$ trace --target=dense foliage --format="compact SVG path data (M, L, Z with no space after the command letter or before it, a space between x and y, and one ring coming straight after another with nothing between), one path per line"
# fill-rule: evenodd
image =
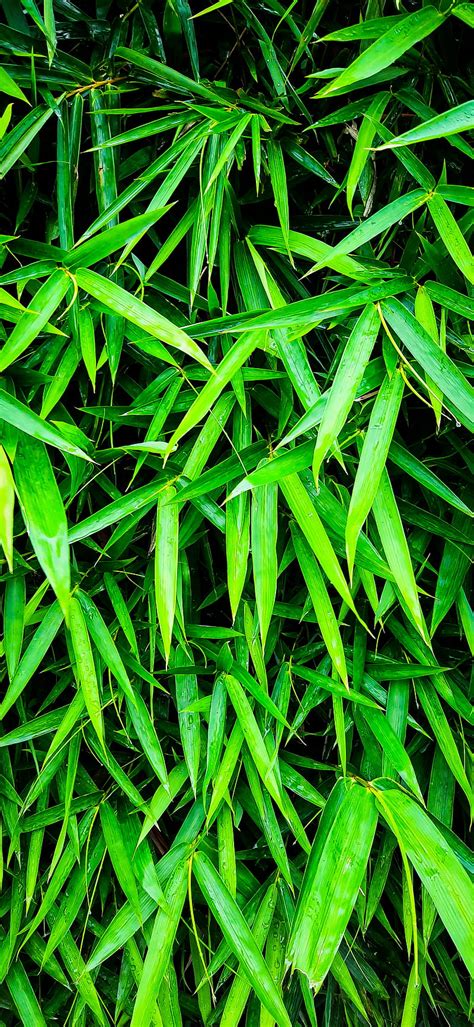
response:
M187 0L1 0L0 65L0 525L3 635L0 658L0 799L1 829L0 1021L1 1025L297 1027L468 1025L473 998L473 860L467 843L472 805L470 658L474 635L468 580L472 544L472 350L474 189L468 188L474 109L468 71L474 4L411 0L293 0L222 0L205 8Z

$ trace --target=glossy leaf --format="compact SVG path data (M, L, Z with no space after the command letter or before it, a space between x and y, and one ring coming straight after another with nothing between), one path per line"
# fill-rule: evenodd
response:
M14 469L15 481L23 516L30 540L39 563L56 595L67 620L70 600L70 562L66 514L61 496L47 452L44 444L26 435L21 435L15 455Z
M226 889L211 862L204 853L198 851L193 860L193 870L197 881L231 949L239 958L242 968L262 1003L283 1027L290 1027L291 1022L262 955L239 908Z
M346 530L346 546L349 569L351 576L354 568L357 541L361 529L370 511L379 487L402 400L404 385L400 372L396 369L390 378L387 376L382 384L373 407L362 449L349 507Z
M370 791L353 782L341 780L336 787L339 794L328 803L313 846L295 913L288 945L288 956L293 966L306 975L312 988L319 989L332 963L356 900L369 857L377 822L375 799ZM335 817L332 811L337 802Z

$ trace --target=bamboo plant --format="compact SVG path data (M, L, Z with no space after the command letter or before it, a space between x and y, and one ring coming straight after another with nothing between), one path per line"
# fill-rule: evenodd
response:
M472 551L473 303L473 190L472 3L447 0L315 0L221 0L206 7L197 0L0 0L0 563L3 635L0 642L0 1024L141 1027L433 1027L468 1027L474 1006L473 859L468 842L474 799L471 755L474 622L469 581Z

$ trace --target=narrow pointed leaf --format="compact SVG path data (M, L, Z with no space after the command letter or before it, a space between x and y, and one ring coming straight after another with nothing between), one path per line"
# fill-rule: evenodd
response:
M67 620L70 600L70 563L67 521L63 503L50 461L44 444L26 435L21 435L15 455L14 470L15 481L26 527L37 559L57 597Z
M380 326L379 314L374 306L368 305L359 317L346 345L332 384L330 394L322 413L313 460L313 472L317 483L321 465L328 451L334 443L346 420L357 393L365 369L376 341Z
M176 494L176 489L171 486L160 494L157 505L155 548L155 594L158 617L167 664L169 659L173 626L175 616L178 564L179 520L179 507L171 502Z
M434 903L442 920L470 974L473 974L473 934L472 919L469 913L474 900L474 886L443 836L427 814L408 796L399 791L389 790L384 793L379 803L382 813L387 808L393 818L409 858Z
M364 439L360 460L351 496L346 528L346 545L349 570L352 577L356 553L357 539L373 504L385 466L403 395L404 383L399 371L395 370L390 378L386 377L378 393L370 418L367 433Z
M240 961L242 968L263 1005L267 1008L281 1027L291 1027L290 1019L263 957L239 908L225 887L209 858L202 852L197 852L193 860L193 870L198 884L231 949Z
M292 966L304 973L312 988L319 989L325 978L336 954L356 900L369 857L377 822L377 811L373 794L353 781L346 780L336 785L339 795L337 813L332 820L330 807L318 831L307 866L289 939L287 956L291 961Z

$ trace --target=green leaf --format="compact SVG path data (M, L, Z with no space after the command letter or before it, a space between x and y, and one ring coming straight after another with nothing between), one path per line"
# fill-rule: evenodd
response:
M3 66L0 70L0 92L12 97L22 100L27 103L29 103L26 96L6 69Z
M453 604L468 572L470 563L469 554L461 547L453 543L448 539L444 546L436 584L431 626L431 635L433 635ZM454 521L466 528L466 537L470 537L470 524L465 518L454 514Z
M362 82L367 78L374 75L393 64L397 60L408 50L433 32L443 23L445 16L434 7L427 4L427 6L409 15L402 21L395 24L384 33L329 84L319 92L318 97L328 96L337 91L347 91L355 84Z
M176 494L176 490L172 485L160 493L157 504L155 545L155 601L165 654L166 665L168 664L176 605L179 533L179 508L172 501Z
M354 25L338 29L323 36L319 40L319 42L346 42L362 40L378 39L386 30L402 23L405 17L404 15L389 15L379 18L369 18Z
M395 331L412 356L418 361L425 372L455 407L458 415L468 427L474 425L474 391L452 359L441 350L404 305L395 298L381 303L383 314L391 328Z
M54 602L45 612L40 624L24 652L0 706L0 718L4 716L17 700L37 670L54 639L63 620L63 615L58 603Z
M341 240L324 259L319 261L313 270L319 269L329 264L329 256L333 260L343 255L350 254L390 228L402 219L411 214L426 202L428 197L425 191L421 189L416 189L397 198L363 221L352 231Z
M348 689L348 678L344 650L338 622L325 585L324 579L315 556L301 531L295 524L291 525L293 542L297 558L301 568L318 622L322 636L337 672Z
M427 281L424 286L428 294L433 301L448 309L468 318L474 319L474 304L470 298L440 283L432 281Z
M323 410L313 457L313 473L318 486L319 471L325 457L335 442L345 423L357 394L358 389L377 338L380 326L380 318L377 310L373 305L368 305L357 320L345 347L332 384L328 400Z
M5 584L4 607L4 645L7 668L10 682L14 676L18 666L22 651L25 622L25 576L21 573L11 573Z
M270 176L274 198L285 244L288 251L290 254L289 243L289 205L286 172L282 148L280 142L272 136L267 143L267 150Z
M422 678L416 685L417 696L425 713L431 730L439 745L453 776L458 782L472 808L474 800L473 790L470 784L453 735L434 684Z
M427 201L428 208L441 238L453 260L470 283L474 284L474 258L454 216L441 196L435 193Z
M373 501L373 511L378 531L384 552L396 583L405 602L409 614L415 626L425 641L429 642L427 631L419 599L418 590L407 540L399 511L388 473L384 467L381 475L377 491Z
M272 616L276 594L277 582L278 489L275 483L262 486L252 494L251 530L252 558L256 600L262 644L264 648Z
M245 973L238 970L228 994L221 1021L222 1027L238 1027L248 999L252 990L252 985ZM259 950L262 951L269 933L275 909L277 897L277 889L274 882L268 888L260 904L252 929L252 936Z
M51 276L39 289L17 323L7 342L0 352L0 371L4 371L8 367L27 349L45 327L63 299L70 286L70 281L64 271L57 270Z
M100 821L107 849L111 862L123 891L132 907L140 919L141 914L138 891L131 860L127 848L122 825L116 813L106 801L100 804Z
M359 129L350 166L347 175L346 188L348 208L351 216L355 191L370 154L370 148L377 131L377 123L382 117L390 97L389 92L381 92L372 102L364 114L362 123Z
M21 434L16 451L14 465L14 473L16 486L24 520L30 540L39 563L56 595L67 621L69 613L70 595L70 563L67 521L62 499L46 449L43 443L25 435Z
M185 353L206 367L211 368L208 359L198 346L182 330L142 301L137 298L112 281L94 272L80 267L75 273L75 277L79 286L114 313L119 314L155 338Z
M354 781L340 779L325 808L307 866L292 924L287 953L292 966L306 975L312 988L319 990L329 970L340 945L359 891L370 853L377 823L377 815L374 794Z
M192 662L183 647L177 647L175 655L176 665L181 666L186 663L191 664L189 672L177 674L175 679L176 699L179 727L185 760L188 770L191 787L196 795L196 792L200 760L201 742L199 713L190 711L189 707L198 700L198 686L196 674L192 672Z
M0 540L10 573L13 573L13 520L15 493L15 488L10 465L3 447L0 446Z
M67 439L58 431L42 419L25 405L4 390L0 388L0 417L8 423L27 435L54 447L61 451L88 461L90 457L79 447Z
M252 118L252 114L247 114L240 118L238 123L229 135L215 164L206 187L206 191L208 192L218 177L224 169L229 160L233 161L236 147L241 137L248 126Z
M75 267L84 269L102 260L122 247L131 243L138 242L141 238L171 207L168 206L150 211L114 226L86 241L78 244L70 250L64 261L65 266L74 270Z
M235 710L241 730L249 746L252 758L265 786L276 803L281 809L283 802L281 790L279 785L261 733L251 706L239 681L232 675L226 673L225 678L226 687L231 703Z
M127 702L128 711L134 728L145 756L160 781L165 788L169 788L168 774L162 748L152 719L144 701L140 694L135 690L132 694L131 700Z
M193 871L200 889L203 893L213 915L216 919L229 946L240 962L242 972L246 975L259 999L281 1027L291 1027L290 1019L264 959L239 908L227 890L209 858L199 850L193 858Z
M136 489L127 495L120 497L91 515L69 530L69 542L76 542L88 538L92 535L103 530L111 525L115 525L123 519L139 512L146 508L151 509L158 495L164 490L164 477L157 476L152 483Z
M225 99L219 96L219 93L184 75L176 70L146 56L137 51L120 45L116 50L117 55L146 73L152 80L156 79L166 86L170 86L180 92L190 93L206 100L225 104Z
M366 435L363 443L362 450L350 501L346 529L346 547L349 572L352 577L356 554L357 541L364 523L371 509L380 484L403 396L404 382L399 370L395 369L391 377L386 376L378 393L372 410Z
M423 803L423 798L412 762L407 752L387 717L381 711L366 709L363 715L375 737L381 746L385 755L405 783Z
M40 105L29 112L15 128L5 135L0 143L0 180L4 177L15 165L21 158L28 146L34 141L53 114L53 106Z
M431 470L422 461L417 459L409 450L397 442L392 442L389 453L389 460L416 480L424 487L441 498L451 506L469 516L473 516L473 511Z
M101 697L87 625L81 605L74 596L70 602L70 620L69 624L78 680L83 695L86 708L100 743L103 748L105 741Z
M132 1013L131 1027L141 1027L145 1023L149 1022L170 957L178 925L181 918L188 885L188 867L186 862L179 862L170 880L165 893L165 906L157 912L145 958L143 969Z
M114 641L99 611L90 596L78 589L76 595L82 607L87 620L87 625L93 641L104 662L116 679L124 693L131 702L133 707L136 703L136 695L132 687L126 670L121 657L117 649Z
M469 914L474 898L474 887L443 836L427 814L408 796L396 790L389 790L379 793L377 803L384 817L388 811L403 842L407 855L421 879L470 974L473 972L473 938L472 919Z
M242 365L250 356L256 348L264 345L266 336L258 332L251 332L241 336L232 346L222 360L217 369L203 387L169 440L165 454L166 458L183 436L199 423L209 411L218 398L225 386L230 382Z
M43 1016L42 1012L27 973L24 968L23 963L19 960L15 960L10 967L6 976L7 987L21 1022L26 1027L46 1027L46 1021Z
M286 476L279 484L291 511L327 577L339 593L350 609L355 610L351 594L326 531L308 494L297 474Z
M458 3L453 10L453 14L470 27L474 27L474 12L472 3Z
M407 131L378 147L379 150L390 149L395 147L409 145L446 137L464 131L468 131L474 129L474 101L467 101L418 125L414 128ZM454 13L458 13L460 8L456 8Z

